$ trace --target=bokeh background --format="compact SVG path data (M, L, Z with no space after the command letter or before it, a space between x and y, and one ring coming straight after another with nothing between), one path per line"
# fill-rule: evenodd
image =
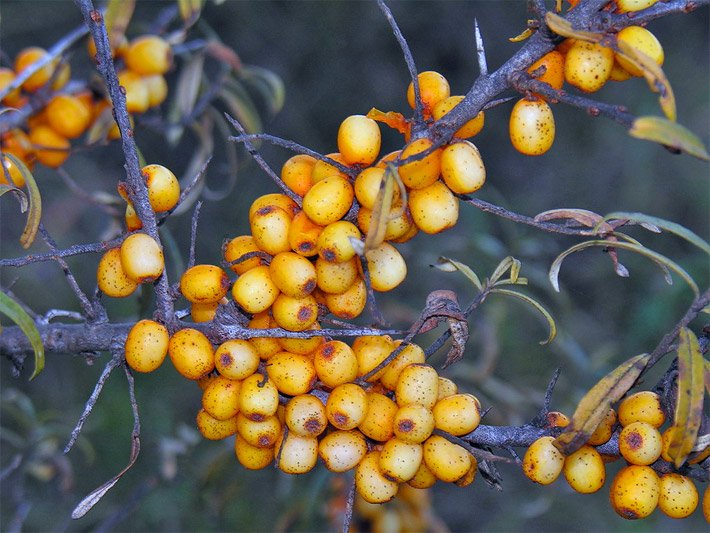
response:
M117 473L128 460L132 422L125 377L118 371L111 377L74 450L66 457L60 453L103 367L107 355L49 355L44 373L28 384L29 371L14 379L5 359L0 370L2 397L0 452L2 469L21 456L24 475L21 483L11 475L2 485L0 529L51 530L321 530L333 527L324 519L332 478L322 467L305 476L291 477L272 470L248 473L236 463L230 443L203 442L193 428L200 401L199 388L179 378L168 363L153 375L136 377L142 425L142 452L135 466L83 520L71 521L70 511L85 494ZM458 226L442 235L418 237L401 247L409 268L408 278L398 289L379 298L385 316L395 326L408 327L432 289L454 289L465 303L475 294L462 276L431 269L440 255L463 261L484 277L508 254L520 259L531 285L524 290L544 303L557 319L559 335L550 347L537 344L547 335L542 320L516 302L491 298L471 320L472 334L464 361L443 372L482 400L489 424L518 424L530 419L540 408L544 389L555 368L562 368L552 406L570 415L582 394L613 366L638 353L651 350L688 307L693 295L678 277L668 286L658 268L645 259L621 254L632 275L627 280L614 276L609 259L597 249L571 257L561 269L562 292L554 293L545 274L555 256L578 240L542 233L463 206ZM265 131L326 153L336 150L336 128L345 116L377 109L407 112L405 92L409 80L400 50L375 2L234 1L208 2L195 33L215 32L247 64L268 68L284 80L285 108L273 115L254 97ZM511 103L488 111L484 130L474 140L483 155L489 178L479 197L526 215L564 206L601 212L638 211L679 222L706 239L710 238L708 168L705 163L632 138L619 125L556 105L557 138L551 151L538 158L523 157L512 149L506 132ZM690 519L675 522L658 512L638 524L620 519L608 505L608 486L618 464L609 466L607 486L595 495L577 495L562 481L544 489L527 481L514 466L501 466L503 492L492 491L480 479L466 489L438 484L433 493L435 510L452 530L543 530L692 531L707 528L699 511ZM525 1L450 1L390 2L420 70L438 70L449 79L453 94L464 94L478 74L473 36L474 20L479 20L491 70L499 66L520 47L507 39L522 32L529 17ZM707 6L689 15L674 15L650 24L667 51L664 69L676 92L679 120L708 144L709 16ZM228 189L229 195L203 203L196 250L198 262L219 262L222 240L248 232L245 210L257 195L277 189L243 153L233 187L221 133L205 180L211 191ZM4 1L0 5L0 46L4 62L28 45L48 46L82 22L72 1ZM36 175L44 201L43 220L61 247L99 240L116 228L101 210L75 196L52 170L38 168ZM20 269L2 269L0 282L37 312L79 308L57 264L43 263ZM85 191L113 193L123 171L120 148L116 144L72 155L65 168ZM176 148L139 120L135 137L147 161L165 164L182 178L196 143L189 133ZM702 286L708 286L708 258L680 239L636 229L631 234L684 266ZM641 79L606 86L594 97L624 105L637 114L660 114L656 98ZM168 270L174 281L189 252L190 212L168 221L162 235L171 245ZM22 221L11 198L0 201L2 258L18 256ZM149 314L149 295L107 304L113 321ZM128 35L140 35L170 2L139 2ZM93 291L98 255L68 260L83 289ZM92 69L82 42L73 52L73 70L79 77ZM262 153L276 170L291 154L265 145ZM400 136L386 132L383 154L400 146ZM650 376L644 386L652 387L658 374Z

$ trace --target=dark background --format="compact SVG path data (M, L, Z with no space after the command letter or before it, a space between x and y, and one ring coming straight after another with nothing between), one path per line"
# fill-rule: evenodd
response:
M3 483L1 530L9 530L18 508L27 511L27 530L240 530L271 529L285 523L298 530L326 529L323 516L330 476L322 467L305 476L291 477L270 469L256 473L244 471L234 458L230 443L205 442L196 434L193 420L201 398L197 387L179 378L168 363L153 375L136 377L144 447L136 465L85 519L73 523L68 515L81 497L119 471L127 461L132 421L123 374L113 374L75 449L66 458L60 453L104 364L105 356L88 365L85 357L50 354L44 373L31 383L11 377L5 360L2 369L2 468L19 452L29 466L24 486ZM379 298L386 317L394 326L409 326L431 290L451 287L465 303L475 294L462 276L434 271L429 267L441 255L461 260L484 277L508 254L520 259L531 284L525 291L541 300L557 319L559 336L549 348L537 345L547 334L539 318L516 302L491 298L471 321L472 336L464 361L444 372L491 407L488 424L519 424L531 418L540 407L544 389L555 367L563 369L552 406L571 415L579 398L599 377L630 356L650 350L684 313L693 295L677 276L669 287L657 267L644 258L621 255L632 277L616 278L607 257L596 249L571 257L561 269L561 294L554 293L546 279L547 269L556 255L578 241L516 225L462 205L458 227L438 236L421 235L400 248L410 268L408 278L398 289ZM377 6L370 2L229 2L208 4L195 33L210 28L247 63L267 68L282 78L286 88L286 107L274 117L262 110L263 130L325 153L335 151L337 126L348 114L365 113L371 108L407 112L405 93L409 79L399 48ZM479 197L527 215L559 207L585 208L602 214L618 210L639 211L677 222L709 239L707 164L629 137L620 125L556 105L557 138L551 151L538 158L523 157L511 147L507 132L510 103L487 112L485 130L474 139L484 159L489 177ZM659 512L639 523L622 521L608 505L608 486L620 462L608 466L606 486L595 496L574 494L563 480L547 488L532 485L513 467L502 466L504 492L492 491L480 479L466 489L440 484L434 489L434 507L452 530L699 530L705 526L700 511L685 521L670 520ZM453 94L464 94L478 74L473 36L474 19L478 19L487 48L489 69L495 69L521 46L507 40L522 31L529 16L522 1L391 2L420 70L437 70L449 79ZM665 46L665 70L677 96L678 120L708 144L708 8L690 14L669 16L648 26ZM6 60L27 45L48 46L82 22L76 6L68 1L3 1L0 5L0 46ZM204 203L198 232L197 261L219 262L222 239L248 232L245 211L257 195L277 189L243 154L235 187L225 199ZM112 231L111 221L96 207L77 200L53 171L38 167L36 175L44 201L43 220L61 247L98 240ZM1 282L39 314L53 308L78 309L58 265L45 263L21 269L3 269ZM123 170L120 147L115 145L72 155L65 168L85 190L113 193ZM635 229L630 232L648 246L676 260L704 286L708 285L708 259L681 239ZM165 164L182 178L195 142L189 135L176 149L138 121L136 140L147 161ZM603 101L624 104L635 114L661 114L656 99L643 80L634 79L621 84L611 83L594 96ZM9 197L0 201L2 258L18 256L22 221ZM190 213L169 220L162 238L174 239L176 255L167 253L173 281L189 250ZM107 303L112 320L131 319L151 308L138 297ZM138 35L169 2L139 2L128 35ZM83 289L93 291L98 255L69 260ZM206 180L215 190L227 183L223 144L219 137ZM77 77L92 69L82 45L75 48L72 64ZM263 154L277 171L290 153L264 146ZM385 132L383 154L401 146L401 137Z

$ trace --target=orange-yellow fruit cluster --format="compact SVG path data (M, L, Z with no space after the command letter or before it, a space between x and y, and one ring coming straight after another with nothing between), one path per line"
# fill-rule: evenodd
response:
M551 436L543 436L532 443L526 452L522 464L523 471L528 478L537 483L544 485L553 483L562 472L572 488L581 493L595 492L602 488L606 478L605 463L614 460L619 456L602 456L595 448L609 441L619 423L618 440L619 455L628 463L615 475L610 488L610 499L613 509L622 517L628 519L640 519L650 515L658 506L665 515L675 518L684 518L693 513L699 502L698 492L691 478L679 473L665 473L659 476L652 466L660 458L672 462L667 454L671 433L671 427L661 434L660 429L666 420L659 396L652 391L642 391L628 396L619 403L617 411L612 408L590 437L587 443L575 452L565 457L553 443L555 439ZM566 426L570 421L563 415L548 426Z
M572 39L568 39L529 67L528 72L554 89L560 90L565 82L586 93L598 91L609 81L622 81L643 75L643 61L662 65L664 58L663 48L655 36L645 28L633 25L622 29L616 36L618 52L601 44ZM533 94L518 101L511 112L509 126L510 139L515 149L526 155L542 155L550 149L555 139L555 123L551 108L543 97ZM619 0L617 7L620 12L636 11L651 6L656 0Z

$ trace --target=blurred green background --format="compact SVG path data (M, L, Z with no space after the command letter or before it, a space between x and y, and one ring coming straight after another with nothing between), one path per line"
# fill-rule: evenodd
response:
M236 463L230 442L217 443L200 440L193 423L200 401L199 388L179 378L168 363L153 375L135 377L142 424L142 452L135 466L83 520L71 521L70 512L84 495L119 471L128 461L132 423L125 378L120 370L111 377L74 450L66 457L60 453L104 365L107 356L49 355L45 371L33 382L11 376L9 362L3 359L0 463L4 469L20 456L25 474L21 484L11 475L3 483L0 529L51 530L245 530L322 530L330 527L324 517L330 475L322 469L296 478L273 471L247 472ZM609 259L597 249L571 257L561 269L561 294L553 293L545 274L553 258L577 240L522 227L463 206L458 226L442 235L418 237L401 247L409 268L408 278L398 289L379 298L384 314L395 327L410 325L432 289L454 289L464 304L475 294L463 277L430 269L440 255L463 261L484 277L508 254L520 259L531 286L524 290L544 303L557 319L559 336L549 348L537 344L547 334L539 318L514 301L491 298L471 320L472 336L463 362L443 372L482 400L489 424L519 424L531 418L540 407L545 387L555 367L563 370L553 398L553 407L570 414L584 391L612 367L634 354L651 350L688 307L693 295L678 277L670 287L654 264L622 253L621 260L632 271L628 280L614 276ZM285 108L273 117L262 107L263 130L325 153L335 151L338 124L348 114L365 113L371 108L407 112L405 92L409 80L400 50L375 2L227 1L217 5L209 1L194 33L213 31L248 64L265 67L280 76L286 87ZM531 159L512 150L506 128L512 102L487 112L485 129L474 140L484 158L489 178L479 197L526 215L564 206L601 212L638 211L679 222L705 239L710 238L708 165L631 138L616 124L556 105L557 139L546 155ZM566 530L691 531L706 528L700 511L684 521L673 521L658 512L640 523L622 521L608 505L608 485L619 464L609 466L607 485L597 495L575 495L563 480L546 489L531 484L512 466L502 466L503 493L489 489L481 479L464 489L439 484L434 489L434 508L451 530ZM507 39L520 33L529 17L524 1L451 1L390 2L420 70L437 70L449 79L453 94L464 94L478 74L473 35L474 20L478 19L486 45L490 70L498 67L520 47ZM650 24L667 52L664 69L676 93L679 120L708 145L709 15L707 7L689 15L674 15ZM235 185L227 197L203 204L196 249L198 262L219 262L222 240L248 232L245 211L257 195L277 189L242 152ZM82 22L72 1L3 1L0 5L0 47L5 62L28 44L47 47ZM79 201L51 169L38 168L36 174L44 201L43 221L61 247L99 240L113 230L111 219L90 203ZM3 268L0 281L39 314L55 308L79 309L58 265L43 263L20 269ZM120 147L115 144L74 154L64 167L85 190L113 193L123 171ZM176 148L138 120L135 137L147 161L165 164L182 178L196 141L188 134ZM710 275L707 258L680 239L636 229L630 233L685 267L704 288ZM594 98L625 105L636 114L660 114L656 98L641 79L605 86ZM23 224L12 199L0 201L2 258L22 255L17 242ZM186 262L189 244L190 212L169 220L163 233ZM229 182L224 145L219 137L207 176L208 187L217 191ZM128 35L141 34L170 2L139 2ZM98 255L68 260L82 287L93 292ZM137 297L107 303L112 320L132 319L150 306ZM80 77L92 69L82 43L73 50L73 72ZM262 153L276 170L291 154L265 145ZM383 154L400 147L401 137L385 132ZM179 261L169 254L169 272L176 281ZM643 385L652 388L657 374ZM38 241L32 252L45 250Z

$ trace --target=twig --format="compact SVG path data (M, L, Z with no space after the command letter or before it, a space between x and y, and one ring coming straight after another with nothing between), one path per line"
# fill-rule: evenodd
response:
M195 265L195 249L197 237L197 229L202 202L198 201L195 206L192 218L191 225L191 233L189 255L187 267L189 269Z
M363 279L365 283L367 296L367 303L375 325L378 327L384 327L386 323L384 316L378 306L376 300L370 276L367 258L363 255L359 257L363 272Z
M354 478L350 484L347 494L346 499L346 503L343 521L342 530L343 533L349 533L352 523L354 509L355 495L356 495Z
M476 46L477 58L479 67L479 71L481 76L488 76L488 69L486 56L484 44L479 25L477 19L474 19L474 31Z
M48 253L34 254L30 254L17 258L0 259L0 267L4 267L8 266L15 267L23 267L30 264L41 262L53 261L59 258L69 257L89 253L101 253L117 246L122 242L123 237L119 237L111 240L92 243L78 244L62 250L58 249Z
M56 169L56 171L73 194L87 202L96 206L110 216L116 218L122 215L120 211L115 207L99 201L83 187L78 184L71 176L63 166Z
M618 31L631 24L636 25L644 25L653 20L675 13L688 13L697 9L701 6L710 4L710 0L674 0L659 2L649 8L636 12L609 14L610 23L608 28L614 31Z

